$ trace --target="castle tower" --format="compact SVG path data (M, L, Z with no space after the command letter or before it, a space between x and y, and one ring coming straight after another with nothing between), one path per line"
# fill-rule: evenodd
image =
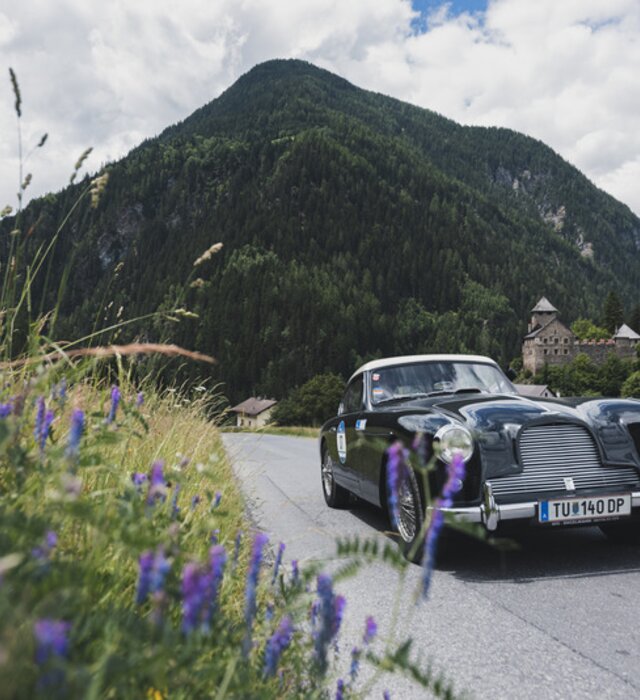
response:
M557 317L558 311L548 300L547 298L543 296L531 311L532 315L530 323L528 325L528 333L530 333L537 328L541 328L547 325L551 321Z

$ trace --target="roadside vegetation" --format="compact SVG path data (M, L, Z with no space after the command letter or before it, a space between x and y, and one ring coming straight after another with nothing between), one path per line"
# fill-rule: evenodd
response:
M3 260L0 305L0 696L15 698L248 698L329 698L368 697L371 684L382 672L403 672L437 697L454 698L451 683L430 669L423 670L413 661L411 642L379 633L373 616L361 621L363 636L339 669L337 642L348 602L335 591L335 583L373 561L385 561L397 570L401 586L408 565L392 544L357 540L340 543L329 575L323 563L283 566L284 543L273 542L249 524L213 421L220 404L200 387L161 390L150 375L142 387L140 364L148 371L149 357L211 362L212 358L169 344L139 342L114 346L122 320L103 330L97 318L93 334L62 343L52 340L66 278L50 274L50 258L67 225L81 226L73 217L77 202L61 215L54 237L34 249L21 212L22 194L31 182L20 163L20 194L15 215L6 207L1 216L11 217L11 240ZM443 519L425 522L424 539L428 546L423 581L430 581L434 547ZM102 173L76 193L96 206L109 183ZM395 503L409 455L398 452L391 491ZM168 307L152 318L174 323L189 316L187 309ZM22 99L16 77L11 71L19 128ZM365 659L376 671L361 682L358 669ZM47 305L44 289L58 283L53 309ZM207 260L219 249L215 243L198 260ZM89 151L76 162L73 181Z

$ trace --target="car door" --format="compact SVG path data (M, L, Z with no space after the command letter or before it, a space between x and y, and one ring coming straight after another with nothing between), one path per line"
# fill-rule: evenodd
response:
M347 388L340 406L336 429L336 446L338 457L338 462L335 466L335 476L337 481L351 491L357 493L359 489L359 477L357 472L358 460L358 443L356 431L356 422L359 418L363 410L364 390L363 375L361 374L352 379Z

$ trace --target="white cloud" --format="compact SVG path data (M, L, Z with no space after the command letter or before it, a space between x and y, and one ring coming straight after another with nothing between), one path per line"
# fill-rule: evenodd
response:
M490 0L486 13L453 15L444 4L427 19L427 31L417 35L410 26L414 17L409 0L306 0L184 0L178 4L168 0L113 0L107 4L88 0L26 0L0 15L0 62L17 70L23 94L25 144L35 143L46 130L51 140L27 164L34 173L33 195L64 186L78 154L88 145L96 146L88 167L96 169L102 161L122 156L144 138L154 135L209 101L256 63L276 57L300 57L339 73L356 84L430 108L463 123L507 126L545 141L599 185L640 213L640 190L634 186L640 174L640 139L636 124L640 106L640 4L635 0ZM17 174L13 100L8 79L0 93L0 204L15 202Z

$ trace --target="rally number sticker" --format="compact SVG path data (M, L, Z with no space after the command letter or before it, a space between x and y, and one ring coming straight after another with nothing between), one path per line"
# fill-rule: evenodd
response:
M345 465L347 454L346 429L344 421L341 421L338 426L336 436L338 456L341 463Z

